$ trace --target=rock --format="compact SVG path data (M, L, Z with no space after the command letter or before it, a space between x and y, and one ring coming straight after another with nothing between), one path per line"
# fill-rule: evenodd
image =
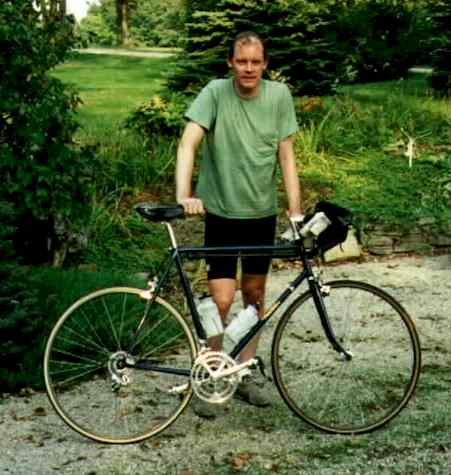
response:
M431 235L429 241L432 246L442 247L446 247L450 246L451 248L451 234L447 234L443 233L441 234L437 234Z
M406 252L423 251L428 250L429 246L425 238L422 233L418 232L414 232L400 236L400 238L395 240L393 246L393 251L399 253Z
M364 244L364 246L370 253L378 255L388 255L393 253L394 238L390 236L380 235L374 234L376 235L367 236L367 240Z

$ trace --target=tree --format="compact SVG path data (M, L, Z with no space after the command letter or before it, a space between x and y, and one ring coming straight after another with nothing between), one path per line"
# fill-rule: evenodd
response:
M123 43L122 35L128 38L124 41L130 45L134 44L152 46L177 46L184 21L184 0L142 0L129 2L128 11L122 3L118 11L118 0L102 0L97 4L92 4L88 11L88 15L80 22L80 32L84 40L90 43L110 46ZM124 24L126 33L122 33L121 24ZM128 22L123 21L124 14L128 18Z
M284 80L291 85L293 92L300 94L324 94L333 92L338 82L371 81L403 77L410 66L423 55L424 41L428 35L426 9L434 0L292 0L221 0L217 2L188 1L185 37L183 42L184 52L179 56L175 70L169 81L171 89L196 91L210 79L227 75L224 58L227 45L235 33L244 29L254 30L269 40L270 59L269 70L270 76Z
M438 94L451 97L451 0L439 0L431 9L433 24L430 46L432 50L431 59L431 64L434 70L431 76L431 86Z
M165 0L164 2L160 0L141 0L137 5L136 9L130 23L131 40L139 44L145 44L151 46L178 46L180 35L183 29L185 20L184 13L184 0Z
M270 52L269 76L283 80L289 83L295 93L310 94L321 94L330 92L335 87L337 52L330 33L335 14L333 1L314 2L307 0L222 0L218 2L201 2L202 7L197 9L199 2L188 2L185 38L183 42L184 52L179 56L175 70L169 79L169 88L194 92L211 79L228 75L228 70L225 62L226 50L236 32L244 30L254 30L268 40L267 45Z

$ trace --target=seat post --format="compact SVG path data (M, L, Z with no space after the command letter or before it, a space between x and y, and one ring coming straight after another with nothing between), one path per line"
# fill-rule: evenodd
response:
M165 221L164 224L166 225L170 238L172 249L176 249L178 246L175 235L174 231L171 224L169 222Z

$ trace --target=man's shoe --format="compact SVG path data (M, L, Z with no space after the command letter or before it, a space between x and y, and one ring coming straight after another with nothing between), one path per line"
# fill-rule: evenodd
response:
M212 404L202 400L195 396L194 396L191 404L194 412L197 416L208 419L212 419L216 418L220 410L219 409L217 404Z
M244 376L241 382L238 386L235 394L241 399L247 402L252 405L260 407L266 407L271 404L269 399L261 388L255 383L250 376Z

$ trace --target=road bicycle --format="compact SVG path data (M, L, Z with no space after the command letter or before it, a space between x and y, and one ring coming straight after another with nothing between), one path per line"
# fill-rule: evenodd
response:
M387 292L366 283L346 279L323 283L313 270L313 259L320 251L317 240L308 242L298 234L293 242L271 246L215 247L179 246L171 222L184 216L183 208L177 205L140 204L136 210L149 221L165 223L171 243L167 257L146 288L113 287L93 292L79 299L65 311L52 330L45 349L44 364L45 385L52 405L65 423L82 435L100 442L121 444L139 442L162 432L182 414L193 395L212 403L225 402L232 397L239 382L241 369L262 366L258 357L241 364L237 355L275 314L282 313L274 331L271 353L273 379L280 395L294 414L315 428L336 434L362 434L379 428L394 418L405 406L413 394L420 373L421 359L420 343L414 324L405 309ZM273 258L299 260L303 269L228 354L223 351L211 351L206 345L206 336L196 306L190 281L183 267L185 260L228 255L268 255ZM191 320L162 297L163 289L171 282L170 271L175 267ZM305 281L309 288L296 297L298 289ZM293 300L283 312L281 307L291 296Z

